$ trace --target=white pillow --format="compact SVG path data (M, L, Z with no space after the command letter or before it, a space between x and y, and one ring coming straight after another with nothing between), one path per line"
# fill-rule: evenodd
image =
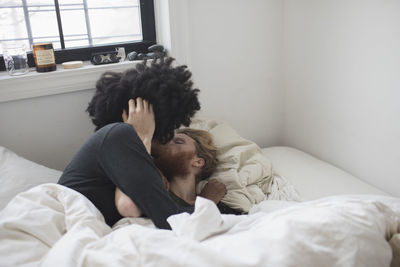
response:
M33 162L19 156L12 151L4 147L0 146L0 210L4 208L11 199L17 194L42 183L56 183L63 172L52 169L46 167Z
M348 194L367 194L388 195L388 194L368 184L348 173L328 163L314 157L309 154L291 147L276 146L262 149L264 154L273 163L274 172L288 179L300 194L303 200L312 200L328 196Z

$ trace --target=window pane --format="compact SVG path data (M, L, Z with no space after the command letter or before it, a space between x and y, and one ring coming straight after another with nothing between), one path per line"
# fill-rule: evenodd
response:
M104 44L116 42L127 42L131 41L142 40L142 35L140 19L140 8L137 0L119 0L113 1L110 5L110 1L102 0L87 0L89 11L90 25L93 38L93 44Z
M60 14L66 48L83 47L124 42L141 41L143 38L140 11L140 0L59 0ZM54 4L54 0L0 0L0 54L2 44L13 43L25 43L28 50L30 50L33 43L44 42L52 42L55 48L61 48L56 12Z
M50 6L46 5L47 6L39 6L29 7L29 15L33 40L34 43L41 42L52 42L54 48L61 48L58 29L57 19L54 6Z
M142 40L142 35L140 21L140 16L138 7L131 8L123 8L101 9L89 9L89 13L91 29L92 34L93 38L94 44L103 44L113 42L114 39L118 39L118 41L123 41ZM111 21L114 23L109 23Z
M65 47L68 48L82 46L89 46L88 36L85 17L85 13L82 6L75 6L72 10L68 7L61 6L60 9L63 31L65 43ZM79 8L81 10L75 10Z
M116 6L138 6L138 0L115 0L111 1L107 0L87 0L88 6L91 8L97 7Z
M73 38L72 37L66 40L65 41L65 47L67 48L71 48L75 47L76 48L81 47L85 47L89 46L89 41L88 43L87 35L83 36L81 36Z
M24 43L26 48L29 49L29 42L25 24L24 13L22 7L10 8L6 8L5 9L6 4L2 5L4 8L0 8L0 40L1 46L4 46L16 42L20 43ZM8 1L6 6L19 5L12 2L20 2L18 1ZM0 46L0 54L2 54L2 49Z
M83 5L83 1L85 0L60 0L58 1L60 6L71 4L78 4Z
M26 0L28 6L37 6L37 5L41 6L45 5L49 6L53 6L54 8L54 0ZM16 1L20 4L21 4L21 0L18 0L20 1Z

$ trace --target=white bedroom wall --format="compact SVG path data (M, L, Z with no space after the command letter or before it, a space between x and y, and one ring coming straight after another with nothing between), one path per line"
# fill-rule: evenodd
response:
M85 90L78 92L54 95L0 103L0 145L10 149L22 156L43 165L56 169L63 170L74 154L84 142L93 132L94 129L85 110L94 90Z
M396 196L400 196L400 112L400 1L396 0L323 0L285 0L284 11L284 67L285 104L284 115L284 143L311 153L346 170L356 176Z
M282 7L282 0L254 0L250 1L232 0L193 0L187 2L188 48L187 63L193 71L196 84L202 91L200 96L203 115L216 116L227 121L244 137L254 141L261 147L276 145L279 141L281 129L281 105L283 93L281 89Z

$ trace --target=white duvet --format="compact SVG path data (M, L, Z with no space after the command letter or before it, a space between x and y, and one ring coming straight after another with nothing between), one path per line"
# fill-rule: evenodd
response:
M172 231L156 229L148 219L123 219L112 229L105 224L102 215L84 196L72 190L57 184L44 184L16 196L0 213L0 266L7 266L137 266L364 266L390 266L392 255L392 249L388 241L399 232L400 218L400 199L381 196L349 196L331 197L310 202L299 203L278 201L264 201L252 208L249 215L221 215L215 205L210 201L200 198L196 200L195 212L191 215L183 213L168 218Z

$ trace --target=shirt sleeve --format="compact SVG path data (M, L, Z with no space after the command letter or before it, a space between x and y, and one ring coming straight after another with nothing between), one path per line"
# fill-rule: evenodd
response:
M145 146L136 133L131 125L123 123L118 123L111 129L104 138L99 150L98 161L106 175L121 191L131 198L144 214L153 221L158 228L167 229L171 229L166 219L172 215L183 212L193 213L193 207L179 207L170 197L163 183L160 175L150 156L147 152Z

